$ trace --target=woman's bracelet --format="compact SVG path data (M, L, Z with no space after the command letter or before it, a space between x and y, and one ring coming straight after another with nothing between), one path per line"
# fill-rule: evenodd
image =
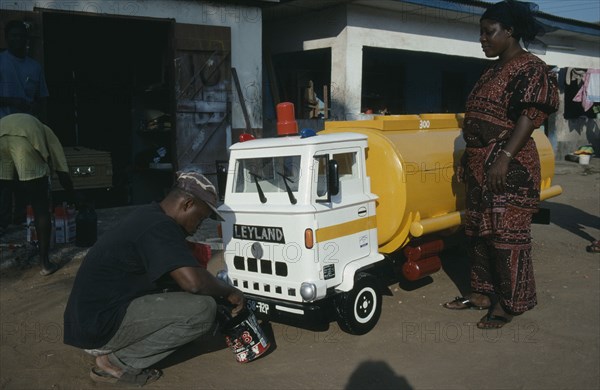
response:
M503 149L500 149L500 152L502 152L510 159L514 158L513 157L511 153Z

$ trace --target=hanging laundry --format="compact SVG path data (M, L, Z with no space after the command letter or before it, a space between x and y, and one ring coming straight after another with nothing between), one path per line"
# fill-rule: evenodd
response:
M563 115L565 119L575 119L582 116L590 118L595 118L596 115L593 110L584 110L582 104L573 100L583 85L583 81L588 69L574 68L565 68L564 85L564 113Z
M600 69L588 69L584 77L583 84L580 89L576 95L572 100L576 102L580 102L584 110L587 111L591 109L595 102L600 102L600 80Z
M594 69L592 70L588 70L589 77L588 81L587 90L587 99L592 102L596 103L600 102L600 69Z

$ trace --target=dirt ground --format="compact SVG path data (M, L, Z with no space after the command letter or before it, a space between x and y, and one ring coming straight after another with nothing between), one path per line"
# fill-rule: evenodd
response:
M276 323L267 324L274 346L271 353L249 364L238 364L220 337L200 339L180 349L160 364L165 376L147 387L153 389L379 389L600 389L600 255L587 253L584 248L593 238L600 238L600 175L596 169L584 176L576 163L558 163L555 183L563 186L564 194L543 204L552 210L551 225L534 225L534 258L539 306L499 330L481 331L474 326L483 313L474 311L448 311L440 305L458 294L468 280L468 267L462 248L444 254L444 269L417 286L391 285L393 296L385 296L380 322L373 331L363 336L352 336L341 332L334 322L327 331L316 332ZM0 389L97 389L114 387L97 385L88 378L94 359L79 350L62 344L62 316L68 295L85 250L70 248L56 248L53 256L64 265L54 276L40 277L37 267L27 268L22 259L2 270L0 293L1 332L0 353ZM110 226L110 218L120 219L128 209L107 216L100 215L100 232ZM209 267L213 271L220 268L222 252L216 252ZM11 255L5 250L3 257Z

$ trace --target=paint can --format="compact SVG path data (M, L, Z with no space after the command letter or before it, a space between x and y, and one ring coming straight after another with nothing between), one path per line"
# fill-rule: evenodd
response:
M246 363L255 360L265 353L270 348L270 343L254 314L250 309L245 308L233 318L228 308L219 305L219 314L221 325L221 331L225 337L226 342L229 348L233 351L236 361L240 363Z

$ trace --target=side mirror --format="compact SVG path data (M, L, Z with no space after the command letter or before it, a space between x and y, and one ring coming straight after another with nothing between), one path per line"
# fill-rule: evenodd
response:
M339 179L338 164L336 160L328 160L328 192L330 196L334 196L338 194L340 188Z

